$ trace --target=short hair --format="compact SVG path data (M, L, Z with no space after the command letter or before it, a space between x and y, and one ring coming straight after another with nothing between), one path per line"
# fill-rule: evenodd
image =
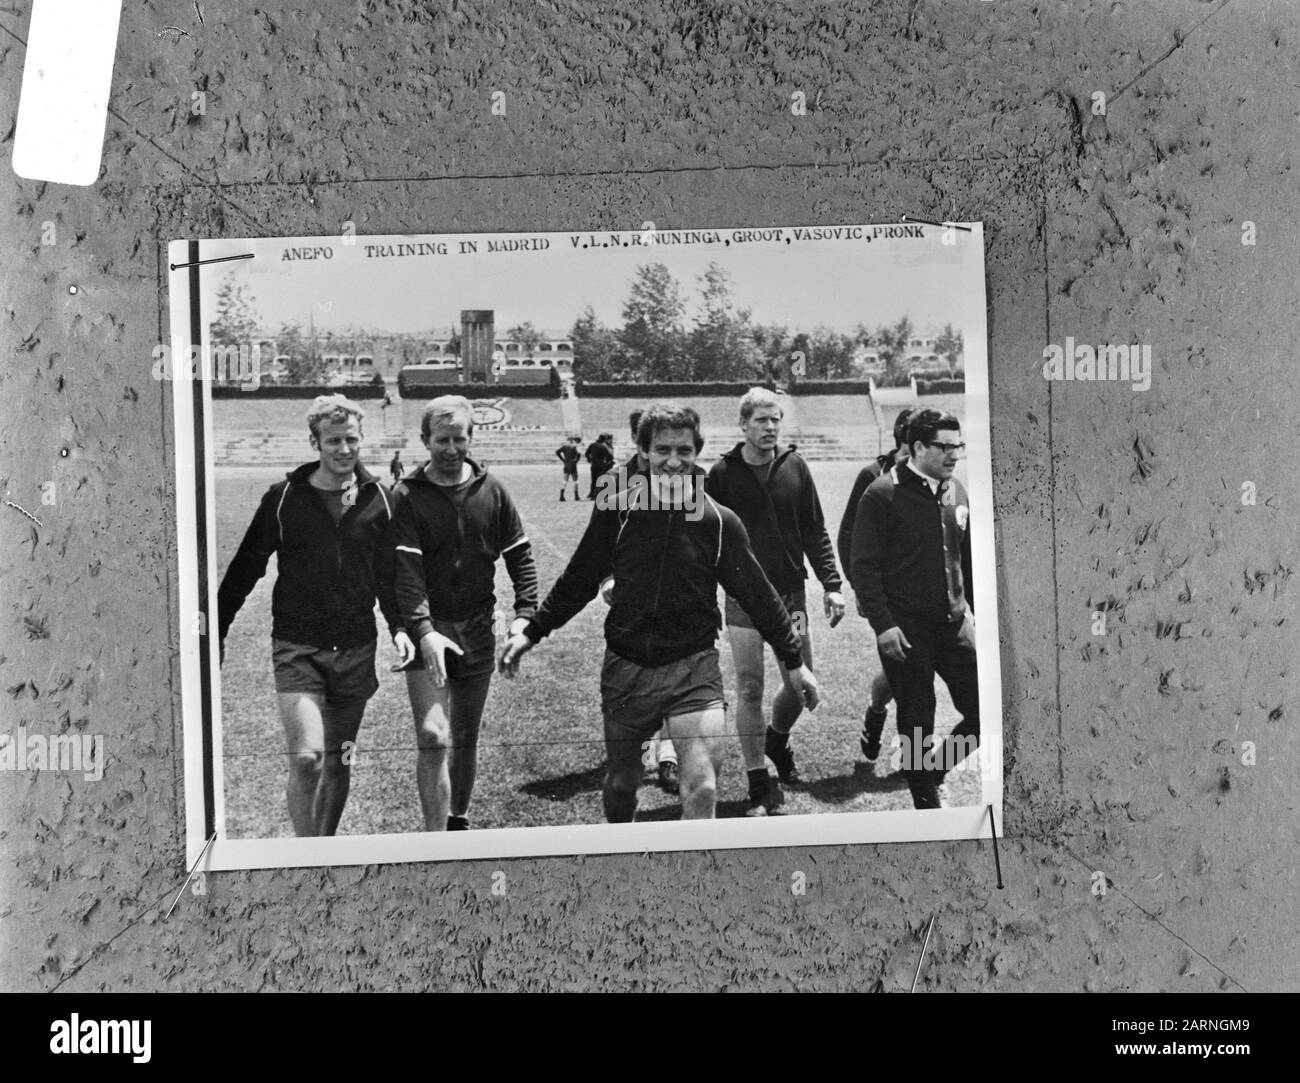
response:
M693 431L696 454L703 449L704 442L699 414L692 407L676 402L656 402L651 404L643 411L638 425L637 444L643 453L647 452L655 434L661 430L670 429L688 428Z
M906 442L908 424L913 415L917 412L916 408L909 407L904 409L898 414L893 427L893 434L895 447Z
M321 424L345 422L354 417L360 429L364 418L364 412L359 406L340 393L329 395L320 395L314 399L307 413L307 420L312 440L319 440Z
M751 387L740 400L740 418L742 423L749 421L756 409L763 407L774 407L781 411L783 418L783 410L779 399L773 391L763 387Z
M938 431L948 429L961 431L961 424L957 417L951 412L928 408L917 408L907 424L907 443L909 451L918 440L928 444L933 441Z
M638 437L639 425L643 412L639 409L631 412L628 417L631 435L635 441Z
M444 395L429 401L425 407L421 418L421 436L424 441L429 440L434 422L463 414L467 421L467 435L473 435L473 411L469 400L459 395Z

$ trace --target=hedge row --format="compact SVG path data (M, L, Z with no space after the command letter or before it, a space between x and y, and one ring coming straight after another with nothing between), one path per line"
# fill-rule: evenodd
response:
M917 396L950 393L965 393L965 379L958 379L916 380Z
M632 397L646 399L700 396L741 396L753 386L773 386L769 384L758 385L748 382L645 383L641 382L591 383L577 382L575 389L578 398L625 398Z
M245 390L238 385L223 385L212 386L213 399L230 398L274 398L309 399L321 395L343 394L351 400L383 399L386 389L383 385L362 385L335 387L319 385L275 385L265 384Z

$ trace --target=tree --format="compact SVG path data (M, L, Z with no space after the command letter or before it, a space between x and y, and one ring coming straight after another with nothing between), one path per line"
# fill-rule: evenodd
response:
M282 323L276 338L277 352L288 357L286 382L290 384L318 384L324 376L324 364L314 341L304 336L299 323Z
M761 381L786 381L790 374L789 362L791 351L789 329L784 326L774 324L751 327L751 338L757 349L759 356L759 370L755 377Z
M544 335L529 321L506 330L504 341L513 341L519 343L524 354L531 354L540 343L544 342Z
M910 318L904 315L896 324L883 326L876 331L874 338L876 347L885 366L885 378L887 383L894 383L904 380L906 373L905 359L913 328Z
M638 267L629 297L623 308L624 327L619 337L628 354L627 363L639 377L651 381L669 381L690 379L690 367L685 348L685 334L682 324L685 307L678 284L664 264L654 263Z
M941 334L936 338L934 348L936 353L946 359L950 372L956 369L961 361L964 350L963 335L950 324L945 324Z
M854 336L840 333L825 327L818 327L811 336L807 364L808 376L818 379L846 379L853 375L853 360L856 344Z
M711 263L701 277L702 307L689 339L692 376L699 381L751 379L761 364L761 355L755 343L749 309L736 309L732 297L732 283L729 274L716 263Z
M250 348L257 339L260 323L256 309L256 303L245 285L236 278L234 272L228 272L217 292L216 306L217 313L209 328L210 341L215 345L244 345Z
M573 341L573 371L575 380L592 381L615 381L626 378L626 359L618 335L598 321L592 308L589 304L574 324L570 336Z

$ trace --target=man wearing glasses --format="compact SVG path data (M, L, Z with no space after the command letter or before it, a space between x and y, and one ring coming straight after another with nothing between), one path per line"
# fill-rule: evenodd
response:
M968 493L952 473L965 446L961 441L960 422L952 413L921 408L909 420L907 435L909 458L872 483L858 505L852 539L851 580L861 608L876 634L878 652L897 704L897 723L904 753L903 768L916 809L941 808L939 789L945 774L977 746L980 728L971 582L971 558ZM944 741L936 746L933 737L936 702L933 683L936 673L944 680L961 721Z

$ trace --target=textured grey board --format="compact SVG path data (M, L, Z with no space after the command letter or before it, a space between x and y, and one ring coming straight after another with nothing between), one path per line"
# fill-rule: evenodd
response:
M21 989L908 988L927 919L936 914L921 989L1298 989L1294 665L1297 649L1289 463L1297 242L1292 71L1300 20L1293 8L1255 3L938 3L902 0L824 14L797 3L756 5L751 18L700 3L637 7L333 3L305 13L281 3L206 5L145 4L123 12L102 179L90 190L40 185L3 173L5 273L0 321L0 485L44 525L0 506L2 730L105 733L109 770L98 784L68 774L0 774L0 984ZM508 896L493 898L489 863L223 874L160 920L182 878L175 675L173 476L164 391L148 374L160 336L159 245L174 236L331 234L349 219L364 233L896 220L901 213L987 222L995 485L1007 749L1006 890L996 890L988 844L816 848L508 862ZM1149 392L1112 384L1047 385L1039 372L1044 344L1146 341L1156 361ZM0 101L17 101L27 15L0 16ZM1111 95L1105 120L1088 115L1093 90ZM1109 635L1091 635L1091 612L1105 604ZM490 115L492 90L506 92L507 116ZM1091 893L1095 870L1114 883L1104 898ZM806 92L808 115L790 114L793 90ZM206 116L189 115L194 90L206 93ZM808 894L791 895L793 871L807 873ZM1242 741L1256 742L1257 765L1241 764ZM1256 223L1257 245L1241 245L1243 220ZM56 223L58 244L40 245L43 222Z

